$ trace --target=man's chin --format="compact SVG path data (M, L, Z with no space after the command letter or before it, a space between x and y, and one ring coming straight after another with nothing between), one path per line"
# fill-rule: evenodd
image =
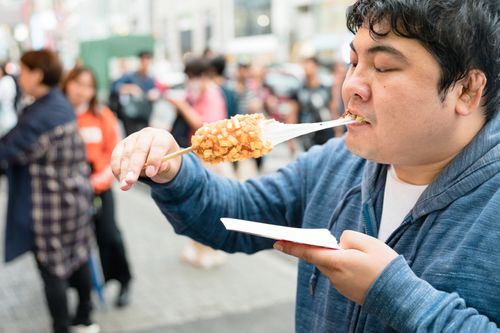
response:
M372 148L367 145L363 145L357 142L352 142L354 141L346 139L346 146L349 151L355 155L364 159L373 161L377 162L378 157L376 153L374 152Z

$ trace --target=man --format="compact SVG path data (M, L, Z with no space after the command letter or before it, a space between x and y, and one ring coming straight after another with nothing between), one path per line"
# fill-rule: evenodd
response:
M368 122L348 126L347 136L311 150L292 164L272 175L240 184L216 177L202 170L192 155L162 163L161 156L178 148L168 134L159 130L147 129L124 140L114 151L113 168L123 190L128 190L140 175L151 178L143 180L152 188L152 196L177 232L224 250L252 253L273 246L270 240L226 231L218 220L223 216L308 228L327 227L340 241L342 250L335 251L279 241L274 244L276 249L300 258L297 290L296 331L304 332L497 332L500 321L500 262L498 218L500 205L500 3L489 0L360 0L348 9L348 26L355 34L351 47L351 65L343 85L343 97L346 108Z
M315 57L309 57L302 61L305 76L303 85L298 90L292 97L295 102L293 105L289 118L292 123L306 123L326 121L337 118L337 114L333 117L330 109L331 97L331 88L322 84L319 78L319 71L320 65L319 60ZM334 136L334 131L330 129L320 131L302 136L299 141L302 143L304 150L309 150L312 146L323 144Z
M112 85L112 94L119 94L120 108L121 112L118 115L124 126L126 134L129 135L147 126L148 126L153 107L152 103L159 98L159 93L155 86L154 79L150 76L149 72L152 56L151 52L147 51L142 51L138 53L139 63L139 69L134 72L126 74Z

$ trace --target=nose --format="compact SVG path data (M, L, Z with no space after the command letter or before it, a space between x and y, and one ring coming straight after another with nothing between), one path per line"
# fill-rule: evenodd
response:
M362 73L356 71L357 68L353 68L350 73L348 73L345 79L342 89L342 94L346 107L350 102L352 100L356 100L359 102L367 102L371 97L371 91L370 87Z

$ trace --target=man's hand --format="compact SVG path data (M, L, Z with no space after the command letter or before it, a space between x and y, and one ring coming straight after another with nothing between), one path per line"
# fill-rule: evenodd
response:
M174 158L167 161L162 160L163 156L179 149L178 145L170 133L162 129L146 128L132 134L117 144L112 154L111 168L114 176L119 180L121 190L128 190L137 180L139 176L146 176L158 183L166 183L172 180L177 174L180 168L181 162L181 157Z
M329 280L332 284L342 295L359 304L363 304L368 291L377 278L392 260L396 258L398 254L383 242L377 239L361 233L353 231L344 231L341 237L340 242L341 250L333 250L283 241L279 241L275 243L274 248L288 254L304 260L316 266Z
M120 95L124 95L129 94L133 96L139 97L143 95L143 91L142 90L138 85L134 84L123 84L120 89L119 92Z
M179 112L179 111L183 111L185 108L189 107L189 105L186 101L185 99L175 98L168 97L166 100L168 102Z
M147 92L147 97L149 101L154 102L158 100L161 96L161 94L159 90L155 88L153 88Z

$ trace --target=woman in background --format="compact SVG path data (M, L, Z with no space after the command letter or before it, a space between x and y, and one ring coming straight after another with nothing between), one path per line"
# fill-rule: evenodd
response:
M99 106L97 102L97 86L95 76L90 69L82 67L75 67L65 78L62 85L63 90L76 112L80 132L86 145L87 159L92 169L91 180L94 197L95 214L94 216L95 230L100 256L105 281L116 280L120 283L120 290L115 302L115 306L122 307L129 303L129 287L131 276L123 239L120 231L116 223L115 216L114 200L112 191L113 177L110 166L111 154L119 138L117 121L113 113L106 107Z
M19 83L23 93L33 98L35 102L24 109L16 126L0 139L0 168L6 170L9 183L6 241L6 261L10 261L29 251L33 251L44 286L45 295L52 320L54 333L69 333L72 325L71 333L99 333L99 326L91 322L91 277L88 263L93 237L91 222L91 203L92 197L89 175L90 171L85 159L85 146L79 134L73 109L57 86L62 72L62 67L55 53L46 50L26 52L21 58ZM78 292L79 302L75 315L71 318L68 307L67 286L74 286Z

